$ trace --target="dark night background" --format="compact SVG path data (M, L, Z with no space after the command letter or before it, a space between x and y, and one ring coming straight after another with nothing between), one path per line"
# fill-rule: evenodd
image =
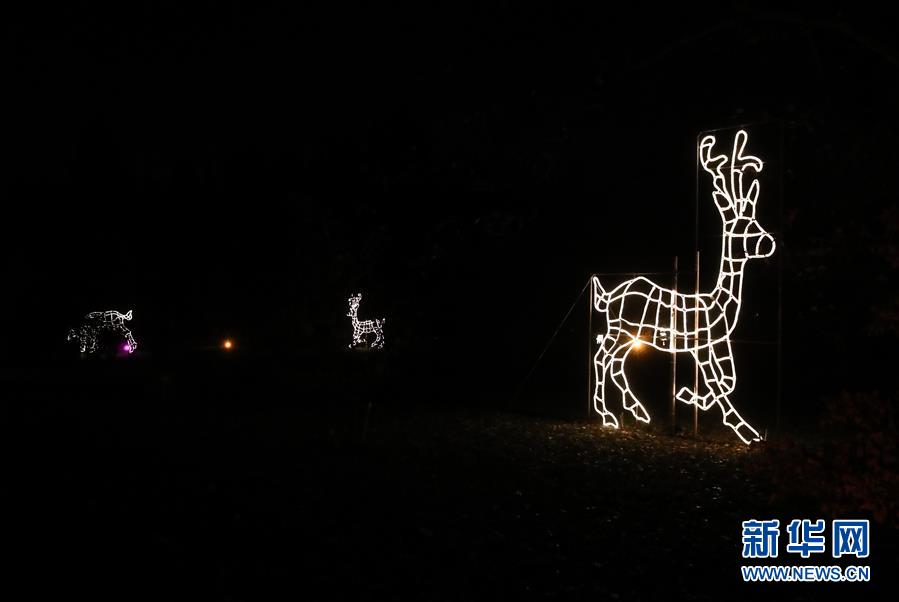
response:
M878 501L897 492L894 450L895 351L899 320L897 281L899 49L896 18L861 8L783 11L740 1L706 9L656 6L413 8L210 2L8 8L4 20L4 100L0 321L5 443L18 566L31 588L167 595L189 582L201 598L260 599L264 588L288 588L319 600L356 595L416 599L462 599L510 595L651 597L672 591L701 600L738 585L739 546L691 549L684 564L664 567L683 532L657 533L615 577L570 558L605 554L602 542L577 539L596 525L506 527L490 519L526 481L545 484L527 508L564 506L588 475L573 467L585 456L572 450L565 467L544 465L528 433L551 428L597 428L585 417L587 365L586 306L582 297L535 369L531 368L592 272L670 272L673 255L680 256L682 282L692 282L697 134L750 123L750 150L767 158L759 217L780 245L775 258L751 262L736 346L745 392L735 404L779 440L818 440L837 415L881 411L873 440L878 488L858 493L870 506L837 510L878 518L874 534L895 543L895 504ZM64 334L86 311L132 308L139 351L134 357L81 359ZM779 497L759 484L752 494L774 506L744 506L703 524L709 538L734 537L749 511L813 519L821 500ZM346 297L362 290L361 318L387 317L387 346L381 353L350 353ZM718 249L708 196L701 194L702 282L714 283ZM527 452L499 451L496 465L471 457L492 420ZM667 357L651 355L635 372L638 391L668 391ZM783 282L783 385L780 423L775 416L778 271ZM885 544L871 565L885 566L865 595L887 595L896 548ZM614 502L658 513L669 493L635 490ZM561 531L567 560L530 553ZM679 437L675 446L697 445L671 461L703 466L703 447ZM635 429L620 449L613 435L596 435L628 458L627 444L645 452ZM696 571L722 555L728 568L708 582ZM533 463L560 477L551 487L525 468ZM367 507L384 531L351 521ZM752 591L807 596L822 590L807 588ZM664 413L644 435L655 442L667 423ZM237 341L230 355L217 348L225 336ZM663 399L647 404L654 416L667 408ZM482 517L469 531L459 513ZM465 559L446 550L482 550ZM701 422L714 432L714 409Z

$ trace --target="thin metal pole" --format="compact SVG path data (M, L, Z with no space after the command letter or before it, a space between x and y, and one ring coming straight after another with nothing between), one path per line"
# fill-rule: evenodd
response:
M675 309L676 296L678 283L678 256L674 256L674 266L673 285L671 297L671 301L669 343L671 354L672 379L671 418L672 435L676 435L677 430L676 411L677 359L675 339L676 335L675 322L676 318Z
M588 326L587 363L587 401L586 416L589 420L591 416L592 402L592 393L591 388L593 371L591 366L593 337L592 319L593 311L593 301L595 297L595 292L592 277L589 277L588 286L590 290L589 298L587 300Z
M694 437L698 436L698 406L695 401L698 400L698 382L699 376L698 353L699 336L698 329L698 302L700 271L700 241L699 237L700 213L699 209L700 183L699 177L700 165L700 151L699 136L697 136L696 153L695 184L694 229L695 275L696 309L694 323L694 346L696 350L694 354L694 391L693 433Z
M694 356L695 360L694 365L694 410L693 431L694 437L698 436L699 428L699 409L697 401L698 399L699 375L699 363L698 359L699 341L699 295L700 289L700 253L697 249L695 263L696 268L695 285L695 292L694 331L694 345L695 351Z
M778 256L777 287L777 361L776 374L777 374L775 420L775 433L779 433L781 418L782 388L782 363L783 359L782 342L782 325L783 313L782 309L783 287L783 266L785 250L784 237L783 205L784 187L784 152L785 138L784 124L780 124L779 191L779 223L778 227L780 240L778 242L780 249Z
M580 299L586 291L590 283L589 280L579 293L571 305L563 318L537 358L528 373L518 386L513 397L513 401L517 401L521 393L524 386L530 378L546 352L555 339L562 327L568 320Z

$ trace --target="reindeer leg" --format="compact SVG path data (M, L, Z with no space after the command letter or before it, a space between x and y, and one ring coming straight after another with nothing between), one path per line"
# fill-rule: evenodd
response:
M97 338L95 333L91 333L86 339L86 348L88 353L92 353L96 352L98 346L97 343Z
M744 443L748 445L752 442L761 440L759 433L743 419L731 403L727 395L723 395L716 399L716 401L721 409L724 423L731 428Z
M696 349L689 352L699 366L703 377L700 380L697 394L690 388L685 386L680 389L675 397L684 403L690 405L697 405L700 409L705 410L709 408L714 402L715 395L711 389L703 366L708 366L709 362L709 353L707 348Z
M722 389L723 394L728 395L734 390L736 381L736 373L729 339L726 339L714 345L712 351L713 366Z
M637 420L648 423L650 419L649 415L645 408L635 396L629 386L624 370L624 364L628 355L634 346L630 341L620 346L612 353L611 367L611 376L613 381L621 392L624 408L628 410Z
M744 443L748 444L754 441L760 440L758 433L744 420L734 408L729 400L728 395L733 389L733 379L732 374L728 375L711 350L705 348L699 350L699 366L702 376L702 388L706 391L704 395L694 398L696 404L705 411L716 403L722 410L724 424L730 427ZM682 395L693 395L685 386L678 395L678 399L682 399Z
M114 327L114 331L120 334L128 343L130 348L134 349L132 345L133 339L130 330L122 324L117 323Z
M614 346L617 337L617 333L608 333L602 339L598 350L594 357L594 365L596 380L595 389L593 397L594 407L595 411L600 414L603 420L603 425L618 428L618 422L614 415L606 408L604 397L606 376L609 365L609 353Z
M137 344L129 328L124 328L126 338L128 342L130 353L132 353L136 350Z
M760 441L761 437L757 431L744 420L731 403L728 396L734 389L736 378L729 341L725 341L716 346L715 351L720 352L721 356L713 353L712 360L709 364L709 369L715 372L717 377L715 383L721 392L714 399L722 411L724 424L732 428L739 438L747 445L754 441Z
M79 329L77 337L80 353L85 353L87 349L85 330L83 329Z

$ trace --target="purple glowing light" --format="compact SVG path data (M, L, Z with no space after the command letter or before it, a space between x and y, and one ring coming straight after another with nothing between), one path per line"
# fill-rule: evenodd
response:
M127 343L125 344L124 344L122 349L126 352L129 353L131 353L132 349L131 345Z

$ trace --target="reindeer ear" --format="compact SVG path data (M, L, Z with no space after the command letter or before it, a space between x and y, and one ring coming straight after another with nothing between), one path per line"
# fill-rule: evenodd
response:
M754 218L756 213L756 205L759 193L759 181L754 179L747 192L744 200L740 203L741 209L741 214L745 217Z
M758 199L760 185L758 179L754 179L749 188L746 194L746 199L750 204L755 205Z
M131 320L132 318L132 310L130 310L125 314L124 318L127 320Z
M755 215L756 204L759 196L760 185L758 179L753 178L749 188L744 192L743 187L745 174L740 171L737 175L738 196L740 197L737 204L737 208L741 216L746 217L753 218Z

